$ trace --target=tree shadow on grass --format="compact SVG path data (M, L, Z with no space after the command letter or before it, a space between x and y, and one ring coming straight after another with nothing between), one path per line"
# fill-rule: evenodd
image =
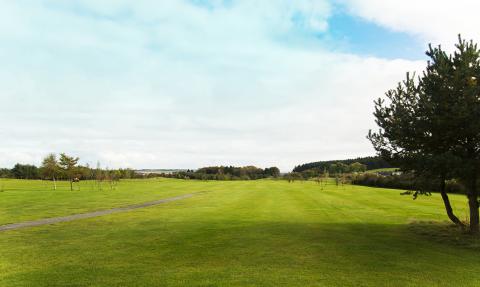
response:
M420 239L427 240L446 246L466 248L472 250L480 251L480 236L476 236L471 234L466 230L446 221L415 221L408 223L408 230L419 237Z
M332 223L221 221L187 221L159 223L150 221L140 224L123 224L96 220L88 224L63 224L7 234L0 238L0 247L10 247L1 251L2 258L19 270L5 277L6 283L18 282L29 283L39 286L59 286L78 281L85 285L93 285L97 282L111 286L153 286L158 284L176 286L222 285L251 286L311 286L316 285L339 286L403 286L407 285L438 286L448 286L452 282L463 282L455 286L474 286L480 278L477 268L480 250L457 244L445 235L443 224L417 222L410 224ZM43 285L38 283L47 281L49 285ZM20 255L15 248L23 251Z

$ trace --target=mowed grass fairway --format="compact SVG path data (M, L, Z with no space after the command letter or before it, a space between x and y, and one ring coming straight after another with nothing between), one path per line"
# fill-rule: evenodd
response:
M80 191L68 191L66 182L56 191L51 190L50 184L39 181L3 181L5 191L0 193L0 224L16 222L104 209L196 192L205 192L186 199L141 209L94 218L43 226L0 232L0 286L359 286L480 286L480 249L456 244L452 237L445 240L419 233L412 221L446 220L443 207L439 195L413 201L410 196L399 196L400 191L354 186L337 187L332 184L323 189L316 182L254 181L191 181L164 179L122 181L116 190L91 190L92 183L83 182ZM458 215L464 218L466 201L463 196L453 196L452 200Z

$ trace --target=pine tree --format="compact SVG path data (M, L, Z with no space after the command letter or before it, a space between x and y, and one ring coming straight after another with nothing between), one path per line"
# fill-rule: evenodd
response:
M470 232L479 233L479 217L477 180L480 167L480 84L476 81L480 76L480 53L475 43L463 41L460 37L454 55L448 55L441 47L429 48L426 54L430 59L425 72L416 80L408 74L406 80L400 83L397 88L386 92L387 102L383 99L378 99L375 103L375 117L380 130L374 133L370 131L368 136L375 148L380 154L405 170L413 171L417 176L427 177L438 182L448 216L456 225L464 225L453 213L445 187L445 180L453 178L459 178L466 187L470 213Z

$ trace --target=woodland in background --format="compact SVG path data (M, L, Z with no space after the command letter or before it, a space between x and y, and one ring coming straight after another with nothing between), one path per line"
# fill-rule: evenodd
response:
M173 173L167 174L158 174L163 177L185 179L210 180L253 180L265 178L278 178L280 175L280 170L276 167L272 167L263 169L253 166L238 167L230 166L213 166L209 167L204 167L194 171L194 170L181 171Z
M358 163L364 165L366 170L378 169L383 168L389 168L394 167L380 156L370 156L368 157L359 157L354 159L338 160L322 161L307 163L296 166L293 170L293 172L303 172L307 170L316 170L322 172L326 170L331 173L340 172L351 172L344 167L348 166L354 163Z

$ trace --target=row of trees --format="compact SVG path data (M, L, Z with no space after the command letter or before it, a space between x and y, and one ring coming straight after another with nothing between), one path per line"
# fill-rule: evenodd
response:
M480 50L472 41L468 42L460 38L454 54L448 54L439 46L434 48L430 46L426 54L430 58L426 70L417 78L408 74L405 80L386 93L386 99L378 99L375 103L375 114L376 122L380 128L377 132L369 132L368 138L381 156L406 171L410 171L418 177L429 178L438 184L447 214L451 221L460 226L466 225L454 213L447 194L446 185L447 180L456 180L462 183L465 188L469 207L469 230L473 233L479 233L479 200L478 181L480 174Z
M362 173L349 176L352 184L376 187L399 189L407 190L411 192L405 194L413 194L415 199L418 194L430 194L430 192L441 192L440 188L441 184L438 178L430 178L422 177L412 173L404 173L393 175L385 175L378 173ZM444 191L450 193L465 194L465 187L455 179L445 181Z
M40 178L40 172L39 168L34 165L25 164L17 164L11 169L4 168L0 169L0 178L9 178L30 179L36 179Z
M84 166L78 164L80 158L70 156L63 153L58 156L55 154L49 154L44 158L40 167L27 164L16 164L12 169L0 168L0 178L35 179L41 179L52 180L55 190L57 180L68 180L73 190L73 183L78 180L116 181L122 179L153 177L162 177L186 179L217 180L250 180L266 178L276 178L280 176L280 170L276 167L271 167L263 169L253 166L236 167L232 166L218 166L204 167L197 170L191 170L179 171L171 173L158 173L140 174L131 169L102 169L98 163L96 168L92 168L88 165Z
M294 169L291 173L284 175L293 179L306 179L324 177L329 177L329 175L334 177L338 175L350 173L359 173L367 171L367 166L358 162L354 162L350 164L346 164L342 162L333 162L328 164L323 164L323 169L320 167L315 167L307 169ZM300 170L302 171L295 171Z
M169 174L161 174L161 176L173 178L189 179L212 180L252 180L264 178L277 178L280 174L280 170L276 167L271 167L263 169L253 166L238 167L230 166L213 166L209 167L204 167L194 171L193 170L181 171Z
M40 167L36 167L35 165L23 164L16 164L12 169L0 168L0 177L6 178L29 179L44 179L52 181L55 191L57 187L57 180L69 180L71 190L73 190L73 182L80 180L91 180L115 182L123 178L135 178L140 176L131 169L102 169L98 163L96 168L92 168L88 165L84 166L78 164L80 158L67 155L63 153L58 156L52 153L48 155L44 158Z
M302 172L308 170L316 170L320 171L329 170L330 173L334 173L336 171L331 169L338 169L337 166L341 166L341 168L345 166L349 166L354 163L357 163L365 166L366 170L376 169L383 168L388 168L392 167L391 164L381 157L379 155L374 157L361 157L353 159L340 160L322 161L307 163L296 166L293 170L293 172Z
M56 191L56 178L60 172L70 181L71 190L73 190L73 184L74 178L77 178L78 174L77 166L79 159L78 157L74 157L66 155L67 154L61 153L58 162L55 154L50 154L46 157L44 159L42 163L43 172L45 176L52 178L54 184L54 188Z

